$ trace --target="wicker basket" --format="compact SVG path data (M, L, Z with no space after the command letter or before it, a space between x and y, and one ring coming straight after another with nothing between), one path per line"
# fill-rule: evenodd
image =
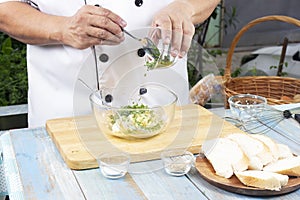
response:
M274 76L252 76L232 78L231 75L231 71L232 57L237 43L242 35L249 29L255 25L262 22L271 21L279 21L288 23L293 24L300 27L300 21L296 19L290 17L284 16L273 15L271 16L267 16L255 19L242 28L235 36L228 51L225 71L224 76L224 83L226 98L226 105L228 108L228 103L227 101L229 97L238 94L246 94L246 93L259 95L267 98L268 104L273 105L295 103L295 99L294 101L293 98L296 94L300 94L300 80L295 78L284 77ZM292 100L282 100L283 95L288 97Z

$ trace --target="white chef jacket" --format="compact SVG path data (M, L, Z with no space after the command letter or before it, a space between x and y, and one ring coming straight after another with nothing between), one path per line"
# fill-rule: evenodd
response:
M95 74L95 62L92 49L79 50L65 45L51 45L45 46L27 45L27 52L28 80L29 83L28 100L28 122L30 127L44 126L47 119L50 119L85 114L91 112L88 97L91 91L97 89L97 82ZM183 60L171 68L151 71L147 76L147 80L141 78L145 72L145 68L137 68L144 60L135 53L138 48L137 42L127 37L124 43L118 46L96 46L95 48L99 75L100 77L100 84L104 85L109 84L115 86L131 83L131 85L147 82L156 82L168 87L178 95L180 104L188 103L188 84L187 77L186 62ZM140 34L144 27L149 27L154 13L165 6L173 0L144 0L141 6L135 6L135 0L86 0L86 3L92 5L98 4L112 11L122 17L128 24L126 29L138 35ZM85 0L33 0L31 4L42 12L54 15L67 16L72 16L85 4ZM103 62L98 59L101 55L105 55L109 61ZM83 81L91 89L89 89L81 82ZM1 3L6 1L0 0Z

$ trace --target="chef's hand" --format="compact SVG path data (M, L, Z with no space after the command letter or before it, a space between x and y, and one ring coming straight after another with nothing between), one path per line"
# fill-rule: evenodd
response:
M193 11L192 7L183 1L174 1L166 7L161 10L157 13L155 15L152 22L152 27L160 27L162 31L161 36L165 44L171 42L172 46L171 51L171 55L175 56L184 57L187 52L191 44L192 38L194 34L195 30L194 25L192 21Z
M64 27L61 34L62 42L63 43L79 49L84 49L92 46L93 45L115 45L120 43L124 40L124 36L122 31L120 27L126 27L126 22L122 18L111 11L105 8L88 5L81 7L75 15L68 18L64 24Z

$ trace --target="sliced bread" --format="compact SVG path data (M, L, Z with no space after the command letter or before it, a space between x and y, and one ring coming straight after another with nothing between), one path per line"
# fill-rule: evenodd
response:
M264 143L259 140L254 138L247 134L234 133L227 136L227 138L228 138L233 141L236 142L246 155L248 158L250 163L249 168L250 169L258 170L262 170L263 166L269 163L273 160L273 157L270 151L266 146Z
M202 151L206 157L212 165L217 175L227 178L229 178L233 175L234 171L243 171L247 169L248 167L248 162L247 158L243 152L238 145L234 142L226 138L219 138L217 139L213 139L205 141L202 145Z
M275 162L271 163L263 168L264 171L275 172L281 174L292 176L300 176L300 157L298 156L292 156L294 157L290 157L283 159L279 160Z
M293 157L293 153L292 152L288 146L284 144L278 144L277 142L278 150L278 155L279 153L278 159L282 159L290 157Z
M271 161L275 161L278 160L279 156L279 148L276 142L271 139L271 138L264 135L258 134L252 134L251 136L255 138L256 139L257 139L265 144L271 153L273 157L273 160Z
M235 172L236 177L241 181L244 185L254 187L265 189L278 191L280 190L282 186L286 185L288 182L289 177L288 176L275 173L271 172L256 170L248 170L240 172Z

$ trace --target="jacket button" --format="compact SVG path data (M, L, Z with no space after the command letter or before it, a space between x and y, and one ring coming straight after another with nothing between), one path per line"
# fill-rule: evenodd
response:
M138 7L142 6L143 2L143 0L135 0L135 5Z
M143 48L139 48L141 49L138 49L137 54L139 57L143 57L145 54L145 50Z
M107 94L105 97L105 102L110 103L112 102L113 98L111 94Z
M107 62L109 60L109 56L106 54L104 53L99 56L99 60L102 62Z
M147 89L145 88L140 88L139 93L141 95L145 94L146 92L147 94Z

